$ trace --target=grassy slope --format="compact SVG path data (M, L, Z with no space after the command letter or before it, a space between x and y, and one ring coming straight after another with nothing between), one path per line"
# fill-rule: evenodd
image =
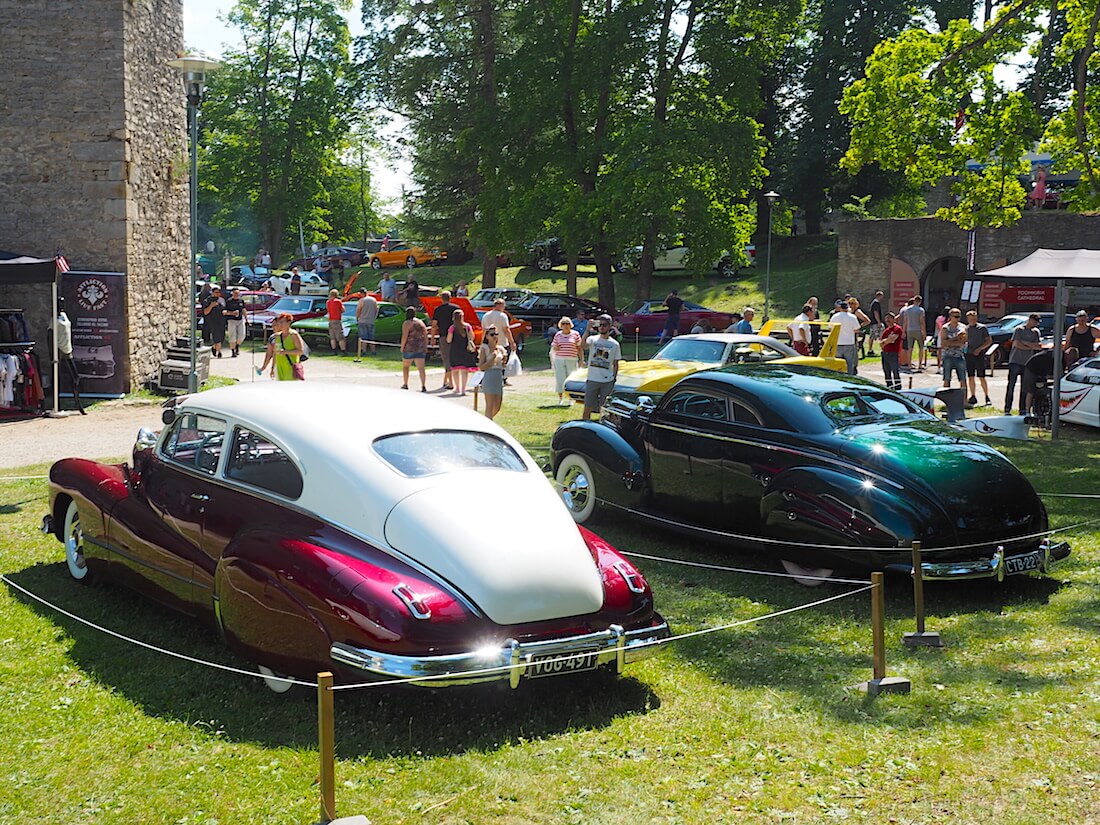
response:
M1068 532L1076 555L1050 578L928 586L929 624L948 641L945 650L907 651L898 639L913 626L907 582L888 582L888 659L890 671L913 679L913 694L868 700L846 687L870 676L869 604L866 595L677 644L616 681L581 679L535 681L517 692L489 689L367 691L337 694L338 813L365 813L373 822L514 823L912 822L1017 823L1100 821L1100 574L1100 529L1092 525ZM207 670L123 644L4 589L0 598L0 824L38 820L62 823L303 823L317 821L315 708L311 694L278 698L251 679ZM212 633L111 586L78 586L65 575L60 545L35 530L44 506L44 481L0 481L0 571L79 615L200 658L238 665ZM809 592L781 579L671 566L651 561L640 563L656 589L660 608L679 632L710 627L791 607L847 588L840 584ZM1001 444L1043 492L1100 493L1092 470L1100 456L1093 433L1069 427L1064 442ZM769 571L774 562L605 517L596 529L622 549ZM547 398L509 396L500 421L537 456L545 453L551 432L571 411L545 406ZM1094 503L1050 498L1051 523L1064 527L1098 516ZM520 537L496 535L487 523L486 539L516 541ZM38 467L3 473L11 477L45 472Z

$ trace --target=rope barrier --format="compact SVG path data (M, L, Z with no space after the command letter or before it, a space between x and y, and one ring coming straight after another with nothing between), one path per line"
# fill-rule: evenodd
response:
M48 479L49 475L38 475L36 476L22 476L0 477L0 482L5 481L32 480L37 480Z
M620 551L624 555L634 558L725 572L751 574L782 578L865 585L869 582L864 579L853 579L802 574L794 574L782 572L724 566L686 560L654 556L626 551Z

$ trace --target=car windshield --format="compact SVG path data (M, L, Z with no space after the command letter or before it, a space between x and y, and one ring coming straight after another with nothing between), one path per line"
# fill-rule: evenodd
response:
M685 338L675 338L654 355L653 360L688 361L696 361L717 364L722 363L725 344L720 341L709 341Z
M822 407L829 417L839 425L869 420L885 420L905 418L916 415L923 417L935 417L902 397L882 392L869 391L861 393L850 392L828 395L822 401Z
M1027 320L1027 316L1005 316L998 321L993 325L1000 328L1001 330L1010 331L1024 324Z
M646 315L651 313L651 304L647 301L635 301L620 310L624 314L639 314Z
M373 450L397 472L408 477L420 477L469 469L484 468L500 469L524 473L528 470L521 458L507 443L495 436L485 433L457 431L430 431L432 432L400 434L379 438L373 442Z
M311 312L312 300L308 298L285 297L280 299L270 307L271 311L275 314L283 312L295 313L296 312Z

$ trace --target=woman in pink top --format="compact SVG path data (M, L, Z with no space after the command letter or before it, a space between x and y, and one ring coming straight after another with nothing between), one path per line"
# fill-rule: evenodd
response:
M569 406L571 402L563 398L565 379L578 368L581 343L581 335L573 327L571 319L567 317L562 317L558 324L559 330L554 336L551 343L551 352L553 356L556 388L559 398L559 406Z

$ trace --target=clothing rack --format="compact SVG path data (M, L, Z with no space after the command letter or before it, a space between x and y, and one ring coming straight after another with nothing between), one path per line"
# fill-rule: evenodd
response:
M32 340L10 342L0 342L0 356L13 356L24 366L20 367L20 378L16 383L9 376L9 380L14 382L8 387L18 392L10 404L0 399L0 415L7 415L13 413L41 413L44 396L37 355L35 351L36 342ZM0 308L0 316L18 315L25 333L26 328L22 318L24 310L20 308ZM30 386L37 388L34 392L30 392Z

